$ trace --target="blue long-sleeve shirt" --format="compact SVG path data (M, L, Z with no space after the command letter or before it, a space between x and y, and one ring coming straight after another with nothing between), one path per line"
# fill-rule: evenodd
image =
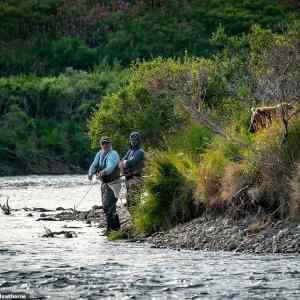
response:
M114 170L118 164L119 162L119 157L118 153L114 150L109 150L111 151L104 153L101 149L95 156L94 160L90 166L88 174L92 175L96 174L97 170L102 170L103 174L106 175L110 175Z

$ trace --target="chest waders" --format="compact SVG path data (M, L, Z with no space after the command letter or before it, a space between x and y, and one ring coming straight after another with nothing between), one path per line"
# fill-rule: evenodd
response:
M109 184L110 183L119 178L120 178L120 170L118 165L117 165L111 174L102 176L100 177L101 183L101 190L102 202L104 213L106 218L107 226L107 232L109 232L113 230L119 230L120 228L120 224L119 217L116 211L117 198L116 198L114 193ZM107 158L107 154L104 159L104 162L99 170L100 171L106 168L107 162L106 163Z

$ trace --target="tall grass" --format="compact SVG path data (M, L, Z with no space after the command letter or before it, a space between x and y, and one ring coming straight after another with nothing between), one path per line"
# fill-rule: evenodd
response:
M298 163L297 166L296 171L293 177L290 181L290 193L289 210L289 214L293 219L297 219L300 220L300 163Z
M274 217L280 217L293 216L298 214L299 205L298 190L298 175L294 177L294 173L299 160L300 150L300 120L296 120L290 124L289 135L287 139L284 138L283 129L279 122L275 122L271 128L262 131L251 137L239 135L240 146L237 140L237 136L235 136L235 142L229 141L219 138L215 139L202 156L200 161L196 192L195 196L200 203L204 204L207 209L219 209L223 210L229 207L236 205L234 196L245 187L245 193L240 195L241 201L252 202L248 204L255 208L255 210L270 214ZM255 197L251 196L255 190Z
M137 231L146 234L169 228L175 225L189 220L198 215L201 210L201 205L194 200L194 193L198 178L198 174L199 154L205 150L212 138L212 133L201 125L190 124L180 130L175 134L165 139L165 151L155 152L148 163L146 171L147 176L145 181L144 192L140 200L134 210L134 221Z
M165 152L155 153L155 154L148 166L147 173L151 175L145 180L145 191L140 201L135 208L134 217L134 222L138 232L149 233L169 228L177 223L184 222L190 219L195 215L195 211L193 201L193 192L195 185L195 165L188 154Z

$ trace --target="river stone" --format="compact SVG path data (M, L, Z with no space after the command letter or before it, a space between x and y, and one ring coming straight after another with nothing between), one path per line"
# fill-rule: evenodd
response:
M68 231L64 233L64 235L66 238L70 238L77 237L77 236L75 232Z
M79 219L82 220L88 219L87 218L88 212L81 212L79 215Z
M277 235L277 239L280 239L285 236L288 232L288 228L287 228L280 230Z
M42 217L37 219L36 221L60 221L60 220L50 216L46 217Z
M94 218L95 218L95 210L93 209L91 209L88 213L86 217L87 219Z
M93 206L92 207L93 210L102 209L103 207L104 206L95 205Z
M56 210L58 211L62 211L66 209L62 207L61 207L57 207Z
M33 211L42 212L47 212L52 211L48 209L35 207L34 209L33 207Z

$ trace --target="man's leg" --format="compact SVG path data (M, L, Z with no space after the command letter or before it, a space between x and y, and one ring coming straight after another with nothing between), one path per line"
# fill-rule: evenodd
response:
M120 228L119 218L116 211L116 207L117 199L114 194L114 193L110 187L106 184L102 183L101 187L102 197L102 201L104 212L106 217L107 225L107 231L116 230Z
M126 181L127 193L127 205L128 207L132 207L135 206L140 196L143 185L143 181L142 177L134 177Z

